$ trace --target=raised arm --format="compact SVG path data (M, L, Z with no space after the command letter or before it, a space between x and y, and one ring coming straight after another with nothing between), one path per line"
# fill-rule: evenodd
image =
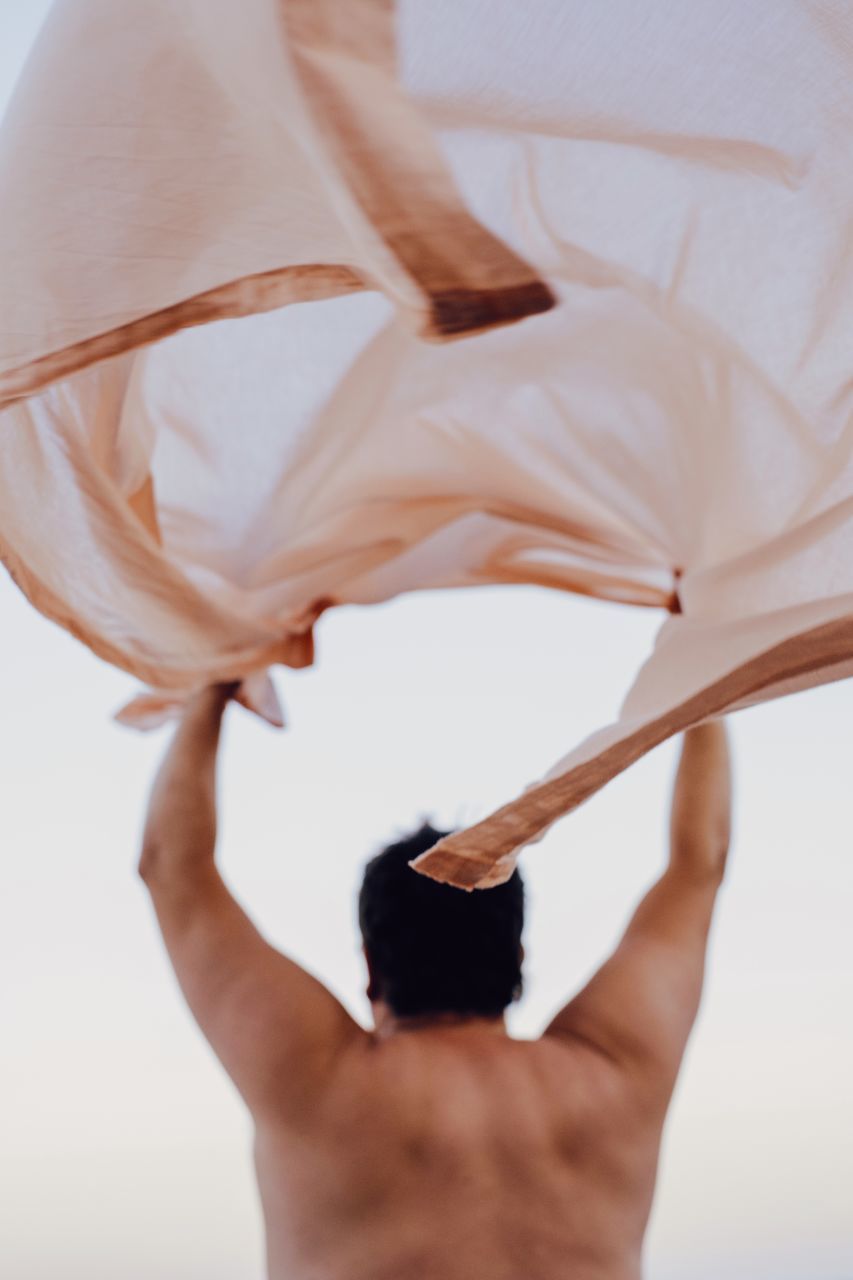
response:
M584 1043L668 1099L700 1002L707 941L714 904L724 873L730 838L730 761L727 734L722 721L691 728L684 738L672 803L670 860L665 872L639 904L616 951L579 994L556 1017L545 1034L569 1036Z
M146 819L139 870L151 896L162 935L180 987L203 1033L252 1110L298 1121L311 1107L338 1055L351 1040L364 1033L323 985L265 941L225 886L215 866L216 816L216 761L222 718L231 687L215 686L193 697L155 779Z

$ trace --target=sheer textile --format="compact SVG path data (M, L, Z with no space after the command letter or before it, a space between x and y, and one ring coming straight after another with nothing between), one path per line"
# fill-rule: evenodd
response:
M31 602L106 658L153 687L124 712L133 723L153 723L204 681L244 678L242 699L275 723L281 718L266 668L310 663L314 622L335 604L376 602L418 588L525 582L672 611L616 722L578 747L539 785L421 858L420 870L471 888L506 877L520 848L666 736L730 709L853 673L853 8L832 0L694 0L687 6L659 0L399 0L58 0L0 129L0 554Z

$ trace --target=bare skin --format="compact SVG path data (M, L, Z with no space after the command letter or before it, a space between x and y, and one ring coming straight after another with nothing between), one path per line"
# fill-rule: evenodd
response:
M364 1031L320 983L265 941L230 894L215 868L215 766L221 719L230 691L220 685L194 698L173 740L152 791L140 865L176 975L193 1014L248 1106L255 1122L257 1176L265 1216L270 1280L640 1280L643 1238L652 1201L663 1122L701 995L707 937L729 843L730 771L725 730L721 724L704 725L686 734L673 798L670 865L641 902L614 954L535 1041L513 1040L501 1020L398 1020L382 1002L374 1003L375 1029Z

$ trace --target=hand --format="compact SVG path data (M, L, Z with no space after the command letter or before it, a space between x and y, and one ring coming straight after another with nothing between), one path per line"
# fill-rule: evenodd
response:
M198 714L213 713L217 712L221 715L228 701L234 697L238 690L240 685L239 681L212 684L196 691L187 699L182 719Z

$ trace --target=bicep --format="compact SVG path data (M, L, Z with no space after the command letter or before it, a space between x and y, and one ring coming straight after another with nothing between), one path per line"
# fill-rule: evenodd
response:
M669 871L655 884L638 907L619 946L581 992L558 1014L547 1031L573 1035L594 1047L620 1067L649 1074L667 1089L674 1083L701 999L707 941L718 884L713 881L680 876Z
M360 1029L326 988L303 969L268 944L227 889L214 867L180 884L148 884L164 942L181 989L199 1027L251 1109L299 1110L311 1104L313 1091L349 1039Z

